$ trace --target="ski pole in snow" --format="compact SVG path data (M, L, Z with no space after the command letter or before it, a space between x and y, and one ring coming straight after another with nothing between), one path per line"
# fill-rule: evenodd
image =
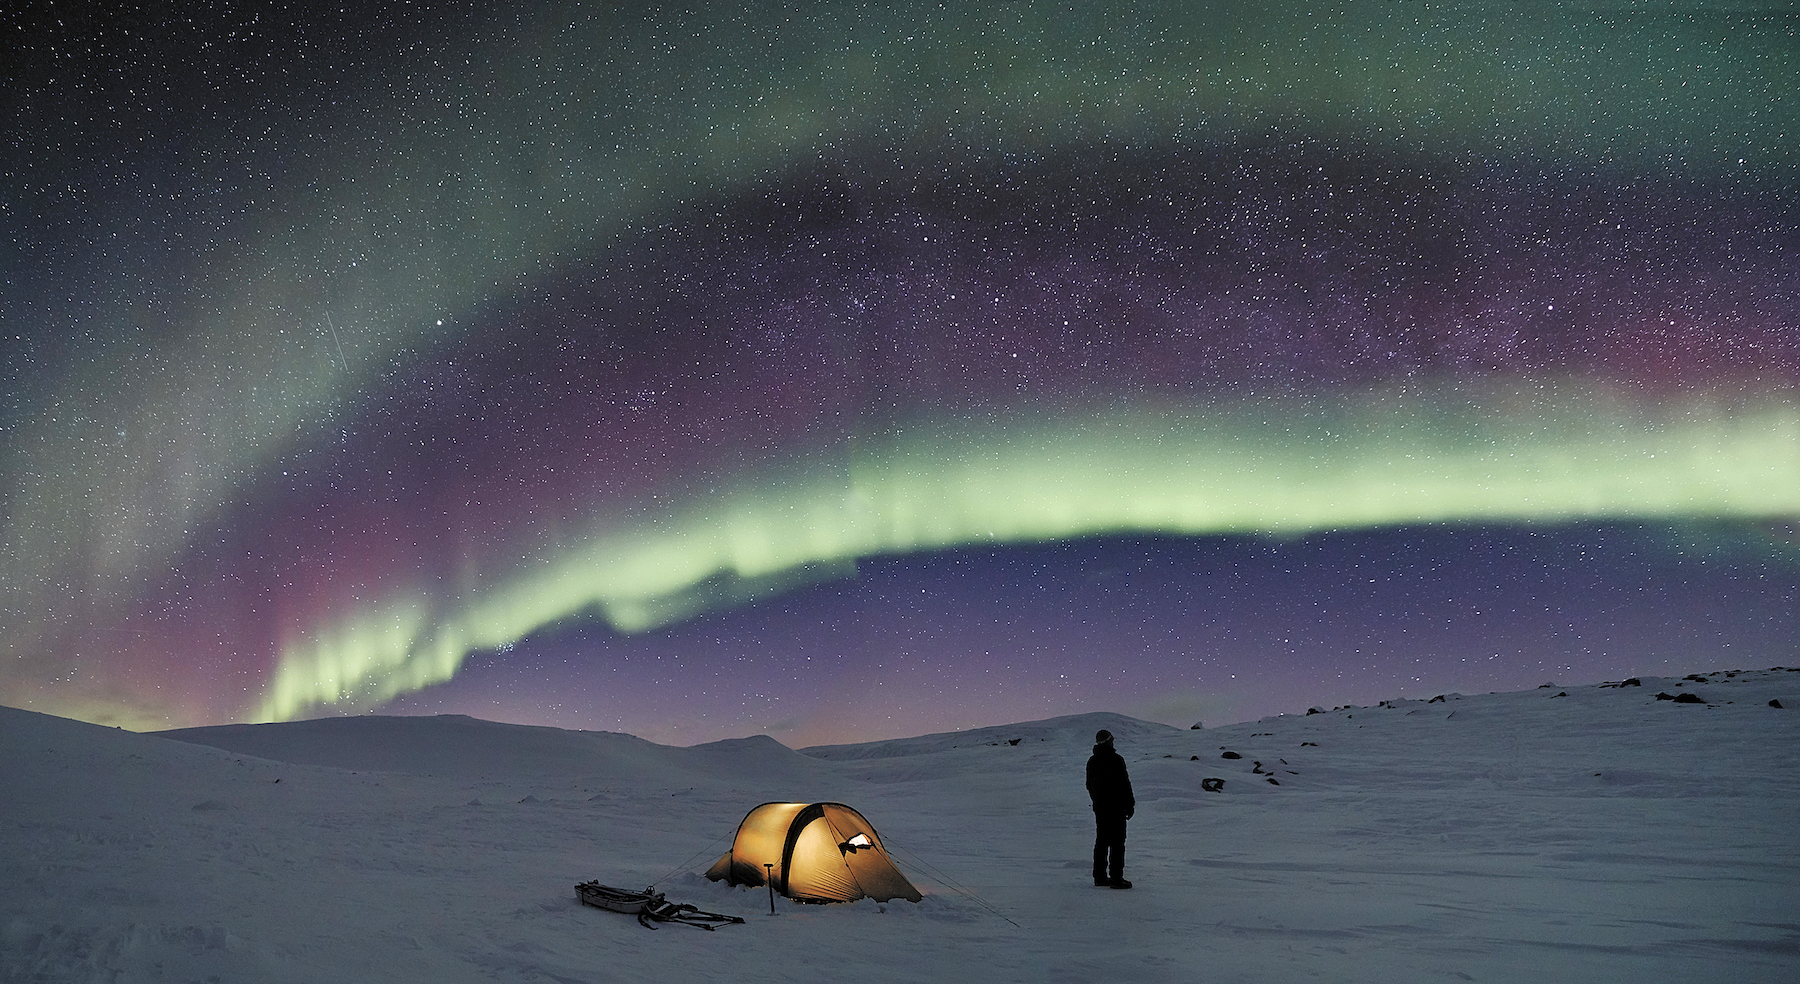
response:
M770 909L771 915L775 914L775 908L773 896L772 873L772 863L765 863L766 875L765 881L768 886L770 903Z

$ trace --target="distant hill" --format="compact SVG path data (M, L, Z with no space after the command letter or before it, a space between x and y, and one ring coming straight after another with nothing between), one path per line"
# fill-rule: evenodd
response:
M624 733L577 731L485 721L464 715L410 716L365 715L290 722L214 726L156 732L158 736L276 761L351 770L451 776L567 775L613 779L658 779L671 782L682 776L713 776L755 770L758 774L809 778L817 764L764 735L685 748L664 746Z
M1008 742L1015 740L1038 742L1049 741L1086 747L1092 744L1096 732L1103 729L1126 741L1180 733L1182 729L1108 712L1094 712L1042 720L868 743L808 747L801 750L802 754L816 758L835 761L889 758L934 753L959 748Z

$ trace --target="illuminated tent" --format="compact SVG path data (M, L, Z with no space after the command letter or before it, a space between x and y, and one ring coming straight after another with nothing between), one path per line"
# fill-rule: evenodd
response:
M873 826L855 810L839 803L776 803L766 803L751 810L740 824L731 849L719 858L705 875L709 880L724 880L733 885L763 886L766 874L777 892L791 898L806 902L851 901L869 896L880 902L900 897L918 903L922 895L891 862Z

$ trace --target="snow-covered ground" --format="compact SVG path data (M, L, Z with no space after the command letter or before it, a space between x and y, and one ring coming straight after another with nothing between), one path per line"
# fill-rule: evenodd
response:
M619 735L501 725L464 718L358 718L141 735L0 707L0 980L15 981L817 981L1669 981L1800 981L1800 671L1755 670L1623 687L1584 685L1293 715L1199 732L1099 714L871 744L792 751L764 737L677 749ZM750 807L771 799L845 801L874 823L925 901L806 907L700 879ZM1092 888L1083 765L1097 727L1116 732L1140 801L1128 844L1129 893ZM622 888L655 884L673 900L748 918L713 933L675 924L648 932L630 917L578 905L572 886L591 878ZM1655 699L1657 693L1700 695L1706 705Z

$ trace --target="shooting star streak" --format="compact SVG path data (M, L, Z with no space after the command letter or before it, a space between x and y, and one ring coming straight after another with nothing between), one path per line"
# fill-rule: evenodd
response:
M326 315L327 324L336 346L339 353L341 363L345 372L348 372L347 358L345 356L339 337L331 320L328 311Z

